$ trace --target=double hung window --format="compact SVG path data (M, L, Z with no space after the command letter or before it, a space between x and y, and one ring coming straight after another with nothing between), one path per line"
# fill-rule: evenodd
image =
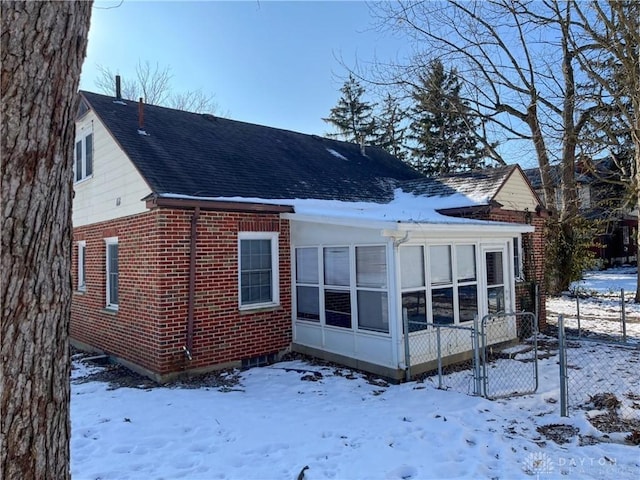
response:
M93 134L90 133L76 141L75 150L74 175L75 182L78 182L92 176L93 172Z
M356 254L356 278L358 321L358 329L389 333L388 307L386 250L385 246L358 246L355 248Z
M278 259L278 236L277 232L266 233L262 232L240 232L239 237L239 274L240 308L245 309L279 304Z
M309 248L300 248L296 249L296 292L297 318L304 320L316 322L320 322L319 291L319 274L318 249L314 247Z
M426 293L424 262L424 246L408 246L402 248L400 252L401 283L402 293L402 308L403 316L407 319L409 332L423 330L427 328L427 316Z
M326 325L348 328L352 327L351 314L350 274L349 247L326 247L323 249L324 265L324 287L325 319Z
M519 237L513 237L513 252L514 272L514 276L516 280L524 280L523 263L523 254L521 238Z
M77 244L78 248L77 253L77 265L78 269L77 274L77 291L86 291L86 241L79 241Z
M105 239L106 245L106 307L110 309L117 310L119 305L119 264L118 241L117 237L113 237Z

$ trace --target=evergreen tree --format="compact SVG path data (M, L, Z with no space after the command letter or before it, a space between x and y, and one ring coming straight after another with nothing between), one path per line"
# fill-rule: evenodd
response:
M409 138L416 143L411 147L412 157L410 163L421 172L428 175L434 175L474 170L484 166L485 153L477 138L478 122L469 116L469 107L460 97L461 82L455 69L446 72L441 60L433 60L429 65L429 71L420 77L420 85L413 88L412 97L415 103L411 111L413 120L410 126Z
M377 128L374 143L401 160L406 160L407 156L407 151L405 145L405 139L407 127L403 125L406 119L406 115L396 98L391 96L391 94L387 94L383 101L380 113L376 118L376 124Z
M351 73L348 79L340 90L342 94L336 106L331 109L330 114L327 118L323 118L324 121L333 125L338 131L338 133L329 133L328 136L332 138L341 138L349 142L358 143L363 142L367 143L373 139L375 130L375 122L373 116L373 105L363 100L365 89L355 78Z

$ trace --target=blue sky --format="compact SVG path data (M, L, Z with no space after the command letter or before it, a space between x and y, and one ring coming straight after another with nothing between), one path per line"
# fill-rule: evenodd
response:
M133 75L138 60L171 67L173 75L172 86L175 91L201 90L213 94L223 113L234 119L315 134L330 132L330 126L321 120L336 103L347 71L340 63L340 57L351 68L359 61L370 61L375 55L384 60L403 54L404 42L374 31L367 3L334 1L315 2L233 1L168 2L164 1L111 0L97 2L94 7L87 56L82 73L81 89L96 91L97 65L102 65L125 77Z

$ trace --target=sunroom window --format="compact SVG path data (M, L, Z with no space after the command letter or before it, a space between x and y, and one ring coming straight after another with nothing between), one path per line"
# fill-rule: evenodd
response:
M432 312L433 323L440 324L451 324L455 322L454 313L453 282L451 259L451 246L447 245L430 246L430 266L431 288Z
M402 305L403 319L406 317L409 332L423 330L427 328L427 319L424 265L424 248L421 246L407 246L401 248L400 253L401 282L402 294Z
M389 333L388 307L387 280L386 248L382 246L357 246L356 251L356 282L358 309L358 329Z
M405 246L400 249L400 260L402 299L402 311L408 322L409 332L414 332L426 329L428 322L439 324L451 324L472 321L478 310L476 246L472 245L433 245L428 247L428 259L425 259L424 246ZM428 277L425 283L425 267L428 263Z
M296 317L297 321L317 322L322 325L351 329L355 326L362 331L389 333L388 282L386 246L327 246L325 247L296 247L295 252L295 293Z
M324 285L325 321L326 325L348 328L352 328L351 313L350 274L349 251L349 247L326 247L323 249L324 281Z
M297 319L316 322L320 322L319 291L318 249L313 247L311 248L296 248L296 293Z

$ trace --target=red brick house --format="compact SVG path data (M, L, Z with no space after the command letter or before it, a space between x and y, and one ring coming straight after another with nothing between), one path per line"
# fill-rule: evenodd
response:
M82 92L76 131L74 220L74 292L70 335L76 347L102 353L160 382L183 372L199 372L229 366L250 366L268 363L293 349L391 377L403 378L405 369L403 315L424 326L409 332L409 340L429 334L431 323L465 324L472 317L498 311L535 310L544 320L544 291L534 303L533 286L542 283L542 220L539 200L518 166L435 179L425 178L379 148L362 146L298 133Z

